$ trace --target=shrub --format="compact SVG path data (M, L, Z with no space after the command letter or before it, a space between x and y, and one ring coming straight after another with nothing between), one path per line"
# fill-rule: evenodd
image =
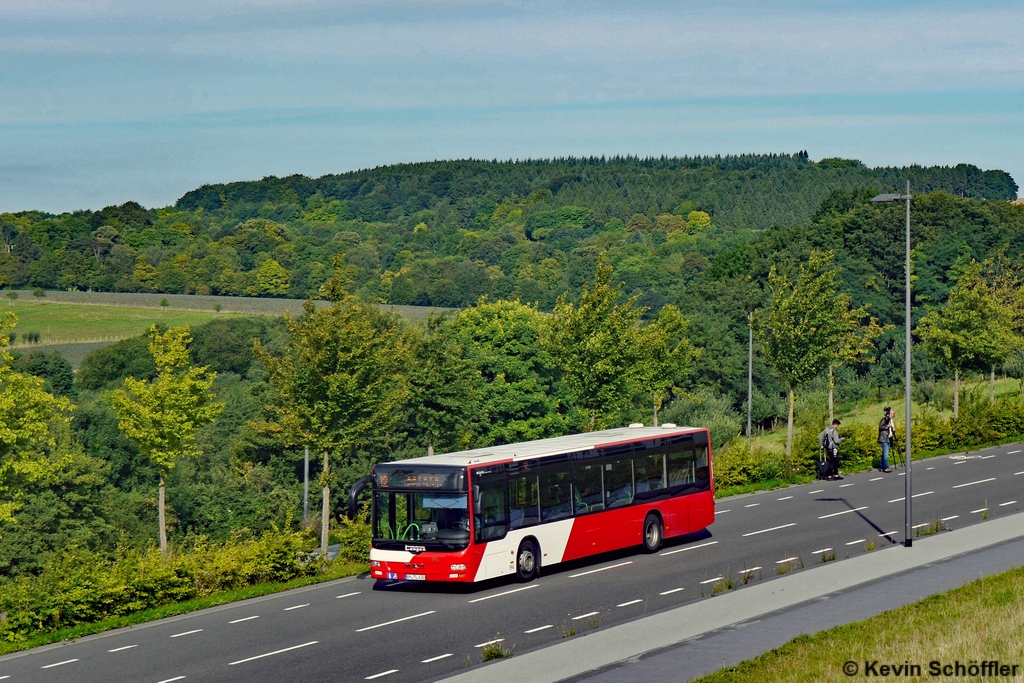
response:
M338 525L335 533L341 544L338 556L339 559L350 562L368 563L371 543L372 529L369 519L369 506L363 506L355 519L351 520L343 516Z
M716 487L729 487L738 486L790 476L784 454L758 448L752 448L749 442L743 437L737 437L715 458L714 465Z

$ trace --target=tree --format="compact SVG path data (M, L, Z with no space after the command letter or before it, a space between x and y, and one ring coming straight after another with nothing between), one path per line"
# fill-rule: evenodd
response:
M452 336L451 330L444 318L430 317L423 333L416 338L413 347L413 360L409 377L409 396L406 411L414 429L426 438L428 455L432 455L436 446L444 448L467 447L472 434L473 420L479 415L482 379L480 373L466 357L465 350Z
M837 351L847 343L857 312L850 309L850 297L839 292L839 269L832 267L834 252L813 251L807 263L801 264L794 280L780 273L774 265L769 274L769 287L773 296L767 311L754 314L754 331L763 347L765 362L780 376L788 391L788 412L786 454L792 455L795 398L797 389L826 370L837 358Z
M248 289L247 294L256 295L283 296L287 294L290 286L288 278L288 272L276 260L268 258L256 269L254 285Z
M931 310L919 322L917 333L929 355L944 366L954 371L954 418L959 417L959 388L961 374L966 371L985 372L1002 359L1008 356L1013 347L1012 323L1011 314L993 295L988 285L982 277L980 264L972 262L950 293L944 307Z
M658 426L658 414L666 398L672 393L677 390L677 386L690 370L695 360L700 356L701 350L695 348L686 335L689 322L674 305L666 305L661 310L657 318L642 329L643 342L642 347L644 351L642 385L648 387L653 399L653 425Z
M0 319L0 523L11 522L19 506L19 499L24 489L23 484L39 479L46 471L46 450L54 445L54 424L70 422L70 412L75 408L68 399L55 397L44 390L42 378L16 372L11 368L12 357L7 350L9 339L7 332L17 324L18 318L8 311Z
M598 259L593 288L584 284L579 306L569 302L567 292L558 298L552 315L543 329L542 342L561 370L570 402L587 415L586 430L592 431L605 423L630 402L649 373L644 364L645 356L644 337L638 324L646 308L634 306L638 297L633 297L620 304L622 284L611 286L612 266L605 264L603 256Z
M875 318L868 315L870 303L849 312L848 319L850 326L848 332L841 340L839 346L836 350L834 361L828 366L828 395L829 417L830 421L834 419L834 396L835 380L834 371L838 366L861 362L874 363L873 353L876 349L875 340L879 338L889 326L884 327L880 326Z
M995 404L995 365L1001 363L1007 363L1024 345L1024 283L1022 283L1021 272L1006 255L1005 247L983 263L985 279L990 288L992 295L1007 314L1007 325L1009 336L1008 343L1003 347L1002 352L990 369L990 403Z
M215 419L224 408L224 404L212 403L211 389L216 373L190 365L188 347L192 340L188 326L172 328L162 334L155 324L150 330L149 350L158 372L153 380L139 380L130 376L124 379L122 388L113 392L111 402L121 431L159 470L158 511L160 549L165 557L168 551L165 518L165 479L181 458L201 454L195 438L199 428Z
M275 436L295 445L307 445L324 459L321 476L322 498L321 551L326 554L329 533L330 505L329 469L331 455L351 465L359 448L389 442L401 416L398 409L408 394L408 366L410 354L410 337L396 314L383 312L379 307L346 296L327 308L319 308L310 300L304 304L304 314L296 320L286 316L285 321L290 337L282 355L277 356L257 341L253 350L269 373L268 379L274 390L268 407L277 419L271 423L252 423L252 428Z

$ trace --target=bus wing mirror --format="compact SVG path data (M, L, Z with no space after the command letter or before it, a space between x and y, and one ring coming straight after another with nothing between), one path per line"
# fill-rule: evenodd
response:
M475 485L472 487L473 491L473 502L474 514L481 514L482 495L479 485Z
M372 482L372 475L366 475L355 482L351 488L348 495L348 500L347 511L349 519L354 519L358 513L358 509L359 497L363 489Z

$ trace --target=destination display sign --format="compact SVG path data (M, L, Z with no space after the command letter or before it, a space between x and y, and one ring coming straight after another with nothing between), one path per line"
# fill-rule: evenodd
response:
M377 487L381 489L403 489L465 491L465 469L452 467L445 468L435 467L390 467L386 465L378 465L374 471Z

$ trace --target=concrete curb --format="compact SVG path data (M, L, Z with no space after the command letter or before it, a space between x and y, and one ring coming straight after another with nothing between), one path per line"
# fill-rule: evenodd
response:
M911 548L897 546L812 568L667 611L492 663L442 680L453 683L502 683L509 680L528 680L532 683L554 683L600 669L654 651L674 646L707 633L877 580L1019 538L1024 537L1024 512L917 540Z

